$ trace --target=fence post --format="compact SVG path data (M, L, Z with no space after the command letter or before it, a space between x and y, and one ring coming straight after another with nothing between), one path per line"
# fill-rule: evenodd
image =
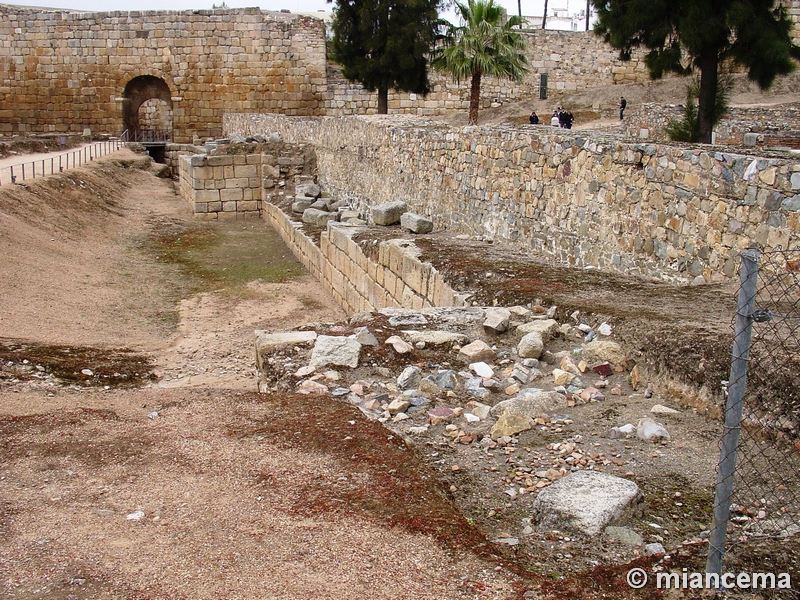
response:
M709 549L705 572L720 574L722 566L732 495L743 407L752 330L752 316L754 309L757 289L758 265L760 254L757 249L747 249L741 253L740 287L737 300L737 307L730 375L725 413L724 431L722 440L714 505L713 519L709 539Z

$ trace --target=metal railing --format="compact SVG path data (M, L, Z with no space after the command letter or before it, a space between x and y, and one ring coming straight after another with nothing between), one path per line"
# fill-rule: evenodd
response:
M172 141L172 131L152 130L134 130L126 129L118 138L124 143L139 143L143 144L152 143L168 143Z
M62 172L67 169L79 167L95 159L115 151L122 147L122 142L118 139L111 139L90 144L76 150L65 151L56 155L30 161L26 161L16 165L0 168L0 186L5 185L19 183L27 180L44 177Z

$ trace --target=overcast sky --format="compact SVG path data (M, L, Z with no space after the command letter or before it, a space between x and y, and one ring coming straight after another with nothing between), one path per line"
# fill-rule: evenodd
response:
M103 11L156 10L211 9L213 4L221 4L223 0L17 0L5 1L9 4L55 8L60 8L96 12ZM331 11L334 4L330 4L323 0L224 0L229 8L258 7L264 10L276 10L287 9L293 12L315 12L320 10ZM570 15L585 9L585 0L549 0L548 11L551 15L554 8L567 8ZM545 0L521 0L523 16L541 15ZM504 6L510 14L518 14L518 0L496 0L497 4ZM455 18L451 12L443 15L454 22Z

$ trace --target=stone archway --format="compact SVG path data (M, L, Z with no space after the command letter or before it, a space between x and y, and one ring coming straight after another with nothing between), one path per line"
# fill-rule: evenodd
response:
M160 78L148 75L142 75L131 79L125 87L123 95L123 122L129 138L136 141L164 142L172 140L173 115L171 93L168 85Z

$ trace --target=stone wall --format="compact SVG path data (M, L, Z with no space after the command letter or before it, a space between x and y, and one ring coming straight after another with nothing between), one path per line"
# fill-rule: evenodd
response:
M210 154L193 154L177 151L179 190L182 197L191 203L196 217L208 219L261 217L263 203L281 195L287 180L293 180L295 176L314 169L316 163L307 153L304 145L274 143L266 145L265 152L229 154L215 150Z
M353 237L364 229L333 222L321 234L318 246L303 230L301 223L293 221L276 205L264 203L264 218L272 225L305 268L316 277L349 315L362 311L372 311L387 307L401 307L419 309L435 306L459 306L464 304L464 298L458 294L446 283L440 273L428 263L423 263L417 258L418 250L407 240L399 239L382 241L373 258L367 257Z
M124 126L123 112L132 95L129 85L136 77L151 77L164 84L160 98L172 114L174 142L185 143L221 135L223 113L279 113L291 115L344 115L376 112L376 96L344 80L337 66L327 63L323 21L311 17L249 9L84 13L0 5L0 134L82 132L86 127L97 133L120 134ZM483 105L539 98L541 75L547 72L549 96L556 104L560 92L590 90L596 86L647 81L649 76L638 52L629 63L620 61L616 52L592 33L539 30L525 31L531 70L519 83L485 77L482 86ZM389 94L390 111L431 117L452 109L467 110L468 82L458 83L432 72L433 92L426 98L412 94ZM796 22L794 31L800 42L800 0L785 3ZM596 106L603 117L615 113L616 101L613 106Z
M175 142L182 143L221 134L222 112L272 112L310 115L323 113L326 88L324 34L322 20L255 9L85 13L49 11L0 5L0 133L57 132L82 132L84 128L117 135L123 131L123 105L126 85L135 77L146 75L162 79L168 87L172 104Z
M485 76L482 81L481 101L484 108L496 104L529 99L538 100L540 96L541 73L547 73L548 97L558 98L559 93L588 90L598 86L606 86L619 83L642 83L650 78L640 53L634 53L631 61L624 62L619 59L616 51L591 32L575 32L544 30L524 31L527 44L527 54L530 64L530 72L519 83ZM423 116L441 115L454 109L467 110L469 105L469 81L457 82L436 71L431 73L432 92L426 97L414 94L389 92L388 107L390 112ZM339 66L329 62L327 73L329 89L326 99L325 115L339 116L358 114L375 114L377 110L377 93L366 92L360 85L348 83L342 76ZM616 103L612 106L596 107L610 115L616 111Z
M260 217L261 206L262 155L221 155L217 156L196 155L180 157L179 180L181 195L192 203L195 214L206 218L229 218Z
M788 142L792 140L796 143L800 138L800 103L765 107L731 107L715 129L716 143L728 145L743 145L744 133L763 133L769 145L782 145L781 140ZM625 119L622 125L621 132L626 136L632 138L641 137L646 129L646 139L664 141L668 140L665 128L671 120L679 120L683 118L684 110L682 106L647 103L630 112L626 111Z
M222 114L271 112L295 115L340 115L376 112L376 96L344 80L337 66L327 63L323 23L318 19L285 13L263 12L257 9L83 13L14 7L0 4L0 130L1 134L91 131L116 135L123 131L126 88L135 77L151 76L163 81L169 91L160 110L171 110L176 144L220 135ZM526 31L531 72L519 83L484 77L482 98L485 105L539 97L540 73L548 72L550 95L619 82L644 81L647 77L641 61L619 62L617 53L589 32ZM468 82L457 83L440 74L432 73L434 90L427 98L411 94L389 94L390 111L433 116L452 109L467 109Z
M610 268L636 274L682 280L701 275L710 281L734 277L739 252L753 242L769 248L800 245L800 160L718 152L711 148L629 143L608 136L587 138L579 133L538 127L452 127L409 117L290 118L277 115L226 115L225 130L245 135L278 131L287 141L310 143L316 150L320 183L364 212L367 206L400 198L408 202L412 210L433 219L437 229L490 237L575 266Z

